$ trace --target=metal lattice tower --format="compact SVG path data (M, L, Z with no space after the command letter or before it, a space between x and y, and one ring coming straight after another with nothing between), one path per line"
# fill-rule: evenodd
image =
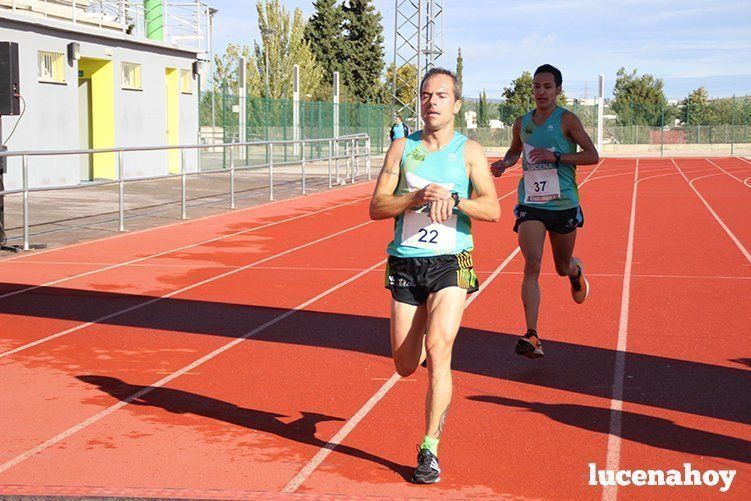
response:
M394 112L403 117L415 130L421 126L419 103L419 85L423 75L438 64L443 54L443 0L395 0L394 71L392 87L392 97ZM416 78L405 79L399 70L409 66L417 69ZM400 95L405 99L400 99Z

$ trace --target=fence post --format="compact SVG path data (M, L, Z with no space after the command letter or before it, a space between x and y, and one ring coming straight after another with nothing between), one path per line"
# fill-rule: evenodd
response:
M661 106L661 137L660 154L661 158L663 156L664 148L664 106Z
M338 153L339 143L338 139L334 139L334 145L335 157L334 155L335 163L336 183L341 185L340 177L339 162L339 158Z
M328 160L328 185L329 189L332 188L332 170L333 148L333 139L329 139L329 144L328 153L329 151Z
M22 160L23 191L23 250L27 252L30 248L29 243L29 217L28 200L29 196L28 167L28 159L27 155L23 155Z
M306 164L305 143L302 141L300 141L299 144L301 151L301 180L302 194L305 195L306 193ZM295 143L296 145L299 143Z
M269 200L272 201L274 200L273 187L273 145L271 142L267 142L267 149L266 153L269 160L268 162L269 170Z
M119 211L119 232L125 232L124 223L124 179L123 156L123 151L119 151L117 159L118 163L118 173Z
M365 146L366 162L366 169L369 182L372 178L371 173L371 140L369 135L366 140Z
M604 109L604 75L600 73L599 78L599 85L597 105L597 148L599 153L602 154L603 131Z
M295 64L293 67L293 139L297 141L301 140L300 115L300 102L299 79L299 65ZM293 155L297 155L298 142L294 142L294 146ZM299 143L299 147L304 147L304 143Z
M222 100L221 111L222 133L222 143L227 143L227 133L226 110L226 98L227 88L226 83L222 86ZM222 155L222 168L225 169L226 167L226 148L223 148Z
M181 219L183 220L187 219L187 212L186 189L186 154L185 149L181 149Z
M731 144L730 155L733 156L734 154L734 143L736 116L736 102L735 95L733 95L732 107L733 111L732 110L731 139Z
M236 209L235 192L235 168L234 159L233 148L234 147L230 146L230 209Z

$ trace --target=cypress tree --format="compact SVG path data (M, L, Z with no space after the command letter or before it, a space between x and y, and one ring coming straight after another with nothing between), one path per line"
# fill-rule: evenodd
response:
M463 60L461 52L461 48L459 46L458 53L456 63L456 73L459 84L463 89ZM464 113L464 109L461 109L459 113L455 117L454 123L456 128L464 129L465 122L463 118Z
M355 100L362 102L380 102L383 98L382 86L380 79L384 69L383 36L383 29L381 23L381 15L375 8L372 0L346 0L343 6L344 20L344 53L341 59L347 62L340 70L345 84L350 91Z
M333 78L333 72L340 71L343 54L343 13L341 7L337 5L337 0L317 0L313 3L314 12L306 24L304 36L305 40L309 45L316 59L324 71L324 81L331 85Z

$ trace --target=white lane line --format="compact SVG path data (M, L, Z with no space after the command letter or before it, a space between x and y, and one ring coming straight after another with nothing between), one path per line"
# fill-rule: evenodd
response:
M691 180L686 176L675 161L673 159L673 163L678 171L715 219L745 257L750 264L751 262L751 255L745 247L719 216L713 209L711 206L696 188L694 182L707 176L698 177Z
M0 353L0 359L77 331L81 330L90 326L142 308L173 296L229 276L285 255L308 247L367 225L373 222L369 220L359 224L281 252L238 268L190 285L155 298L150 299L132 306L109 314L60 332L45 337L2 353Z
M330 210L357 203L370 198L371 197L364 197L352 201L285 219L228 234L160 252L124 262L115 264L98 269L62 278L39 285L31 286L12 292L0 295L0 299L10 297L41 288L59 284L67 281L134 264L176 252L182 251L202 245L253 232L284 223L311 216ZM34 264L34 261L26 261L25 263ZM8 260L0 261L1 264ZM66 263L69 264L81 264L79 263Z
M80 431L156 389L200 366L247 339L268 328L324 297L367 274L374 268L384 266L385 260L381 260L370 267L330 288L314 297L260 325L242 336L224 345L145 388L131 395L103 410L91 417L75 425L4 463L0 467L0 474Z
M731 173L726 170L711 160L707 158L706 161L713 165L724 173L741 183L748 187L751 187L746 184L743 180Z
M638 181L639 161L637 158L634 177L626 255L622 287L621 305L614 372L610 408L609 433L607 447L606 469L617 469L620 460L622 417L622 404L625 374L625 355L627 347L628 322L630 295L631 274L632 270ZM603 487L602 501L614 501L617 497L617 486L608 486Z
M286 493L293 493L301 486L329 455L348 435L390 390L401 377L395 372L381 387L347 422L332 439L313 456L309 461L288 483L281 492ZM480 287L478 291L466 300L464 310L468 307L517 255L521 248L517 246L497 268L493 273ZM580 186L587 182L605 160L603 159L595 166Z

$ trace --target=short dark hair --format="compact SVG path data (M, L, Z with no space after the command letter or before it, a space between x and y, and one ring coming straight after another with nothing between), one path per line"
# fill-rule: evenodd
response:
M438 67L434 67L427 72L423 77L420 86L421 93L425 82L430 78L436 75L444 75L449 76L452 80L453 84L454 94L455 100L461 100L462 96L462 90L461 85L456 74L449 70L442 68Z
M562 76L561 71L549 64L545 64L540 66L534 71L534 77L541 73L549 73L553 75L556 86L562 86Z

